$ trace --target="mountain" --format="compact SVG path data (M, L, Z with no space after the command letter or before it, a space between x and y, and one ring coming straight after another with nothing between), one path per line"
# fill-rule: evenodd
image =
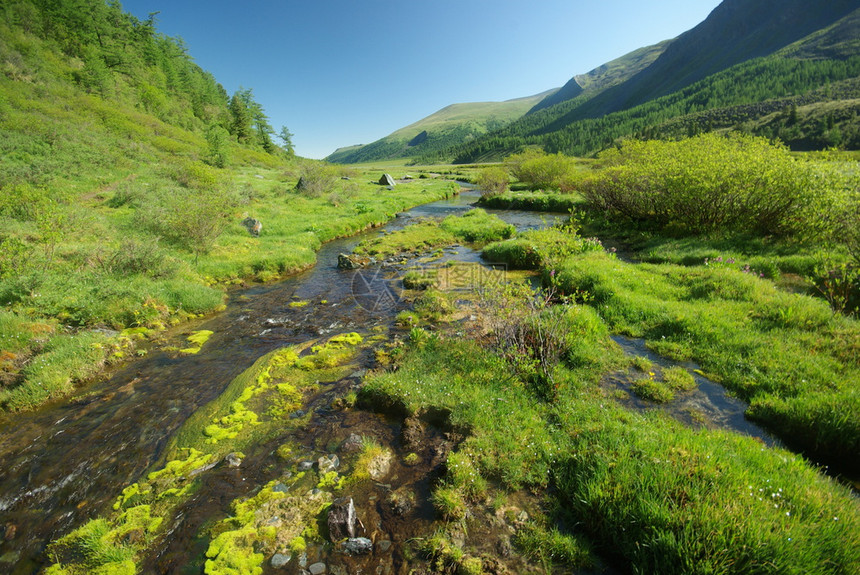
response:
M667 40L657 44L639 49L625 55L600 66L585 74L575 76L556 92L548 96L528 112L531 113L577 97L581 95L595 94L625 81L649 66L663 53L674 40Z
M462 103L450 105L420 120L368 145L359 145L340 148L325 159L332 163L356 163L433 154L438 151L460 143L474 139L511 123L558 90L554 89L531 96L498 102Z
M860 98L857 79L860 74L860 0L724 0L701 24L671 40L637 50L586 73L574 76L565 86L542 100L520 118L499 129L475 138L471 136L448 148L412 156L422 163L495 161L528 147L541 147L547 151L587 156L626 137L679 137L710 130L739 129L783 140L797 149L818 149L825 147L860 148L855 100Z
M725 0L700 24L671 42L653 63L625 82L611 87L564 119L568 122L584 118L595 117L633 107L680 90L714 74L746 61L771 54L835 22L860 7L858 0Z

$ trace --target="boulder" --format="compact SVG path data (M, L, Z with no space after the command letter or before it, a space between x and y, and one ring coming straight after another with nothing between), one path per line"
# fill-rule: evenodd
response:
M396 182L390 174L383 174L378 183L381 185L392 187L396 185Z
M355 529L357 521L354 504L351 497L341 497L333 501L328 511L328 519L329 535L332 542L336 542L346 538L354 538L356 533Z
M259 236L262 229L262 224L259 220L250 217L246 217L242 222L250 234L254 236Z
M373 458L371 460L368 464L367 470L371 478L375 481L380 481L386 477L390 471L391 465L394 457L391 451L386 449L381 453Z

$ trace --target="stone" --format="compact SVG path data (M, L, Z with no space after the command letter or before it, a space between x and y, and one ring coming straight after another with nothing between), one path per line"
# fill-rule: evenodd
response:
M17 528L16 524L12 523L7 523L5 526L5 531L3 539L6 541L12 541L16 536L17 532Z
M384 553L390 550L392 543L390 540L382 540L377 542L377 548L379 551Z
M401 488L390 493L387 500L390 506L392 511L395 515L402 516L407 514L414 508L415 502L414 494L405 487L401 487Z
M242 457L237 453L233 452L225 456L225 462L229 467L234 468L240 467L242 463Z
M287 493L290 487L281 482L278 482L272 489L273 492Z
M378 183L384 186L395 187L396 183L392 176L388 173L383 174Z
M351 497L341 497L333 501L328 511L328 525L330 538L332 542L336 542L346 538L354 538L356 533L355 528L357 520L354 503Z
M297 468L299 472L308 471L312 469L313 467L314 462L311 460L303 460L298 463Z
M373 549L373 544L370 539L363 537L359 537L355 538L349 538L343 545L343 551L348 554L353 555L358 555L371 553Z
M278 569L286 566L290 561L292 557L290 553L275 553L272 557L270 561L271 567Z
M340 448L341 451L349 453L361 451L363 446L362 438L359 434L355 433L351 433L344 441L341 445Z
M338 255L338 262L337 267L340 269L344 269L351 270L363 268L371 264L372 263L372 259L368 257L351 254L342 253Z
M262 229L262 223L258 220L254 218L248 217L241 222L252 236L259 236Z
M371 478L375 481L380 481L387 476L390 471L391 464L393 459L393 455L390 450L385 450L380 454L373 458L368 464L368 472Z
M338 456L334 454L332 454L325 456L318 458L318 470L320 474L324 474L330 471L336 470L340 466L340 462Z
M325 563L319 562L312 564L308 567L308 571L313 575L321 575L326 572L327 569Z

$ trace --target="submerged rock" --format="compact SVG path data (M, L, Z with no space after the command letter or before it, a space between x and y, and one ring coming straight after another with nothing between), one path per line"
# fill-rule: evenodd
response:
M372 459L368 464L368 472L371 478L375 481L380 481L386 477L390 471L393 456L392 452L387 449Z
M370 539L363 537L358 537L356 538L350 538L344 543L342 548L345 553L352 555L369 554L373 549L373 544Z
M338 456L334 454L332 454L325 456L318 458L318 469L320 474L324 474L330 471L338 469L340 465L340 462Z
M359 434L355 433L351 433L343 442L340 447L341 451L349 453L361 451L363 444L362 438Z
M233 452L228 454L225 458L225 462L229 467L234 468L240 467L242 463L242 457L237 452Z
M275 553L272 557L270 563L271 566L276 569L285 567L290 561L292 557L290 553Z
M359 269L369 265L374 261L370 258L365 256L361 256L353 254L348 254L342 253L338 255L338 262L337 267L341 269Z
M329 508L328 515L328 523L330 538L332 542L336 542L346 538L355 538L355 528L357 520L355 510L354 503L351 497L343 497L334 500Z

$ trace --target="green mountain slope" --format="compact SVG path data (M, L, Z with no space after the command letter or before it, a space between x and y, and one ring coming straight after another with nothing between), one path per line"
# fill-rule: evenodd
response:
M573 154L589 154L610 144L618 138L634 136L657 137L664 133L663 125L684 117L694 121L680 123L691 133L751 122L782 107L855 98L854 84L849 82L836 91L823 89L855 78L859 75L860 1L846 2L809 4L809 20L816 25L851 6L854 10L799 39L794 38L811 26L798 15L796 2L787 3L786 13L770 13L776 23L791 24L792 33L782 31L777 40L762 40L762 34L773 30L773 22L747 26L746 45L760 51L781 43L780 49L766 56L750 59L707 76L680 89L635 105L619 104L618 94L624 94L627 103L639 101L644 93L659 94L696 76L675 54L682 39L692 52L684 55L691 62L714 60L711 47L720 43L712 37L718 27L711 25L698 27L672 43L654 63L629 80L591 96L584 94L528 115L505 128L480 139L446 151L446 156L461 163L498 158L527 146L542 146L548 151L562 151ZM810 141L833 141L836 145L848 148L854 147L850 116L843 120L835 118L824 123L823 128L832 132L829 136L803 137L806 147ZM701 43L705 53L695 54L697 34L707 32ZM746 0L731 0L720 6L746 6ZM674 62L679 78L661 62ZM840 121L846 123L833 133L832 128ZM754 132L759 124L751 123L746 128ZM724 27L732 22L721 17ZM738 107L742 107L743 115L737 116Z
M523 115L541 101L557 90L551 90L537 95L499 102L461 103L448 106L371 144L341 148L326 158L329 162L340 163L357 163L430 154L462 142L471 140L507 125Z
M593 95L625 81L637 74L649 66L663 53L673 40L667 40L657 44L636 50L600 66L585 74L575 76L558 91L548 96L528 112L530 114L577 97L581 95Z

